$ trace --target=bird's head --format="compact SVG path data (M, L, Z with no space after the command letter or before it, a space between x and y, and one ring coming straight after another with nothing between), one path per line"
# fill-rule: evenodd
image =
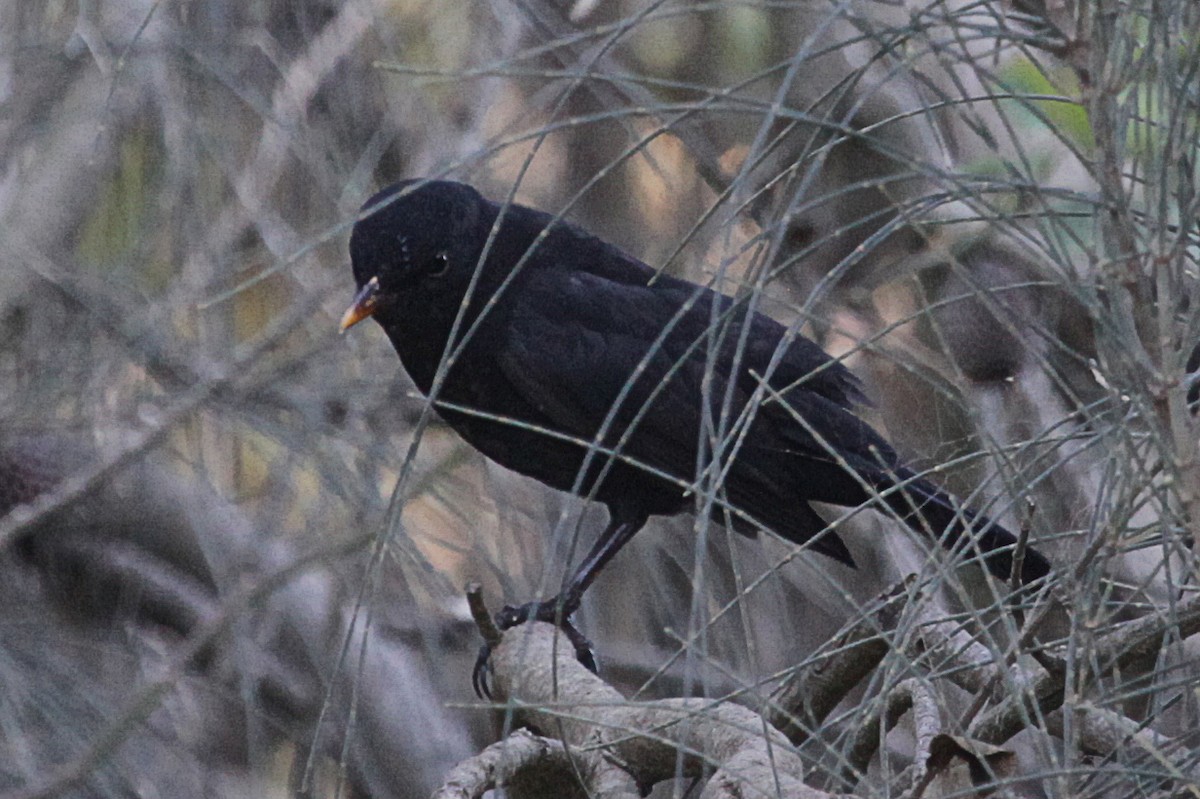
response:
M374 195L363 205L358 222L353 227L350 244L352 266L358 292L340 322L343 331L372 315L382 321L403 313L404 307L432 303L443 295L463 295L475 267L490 221L484 218L488 203L472 187L456 182L411 180L398 183Z

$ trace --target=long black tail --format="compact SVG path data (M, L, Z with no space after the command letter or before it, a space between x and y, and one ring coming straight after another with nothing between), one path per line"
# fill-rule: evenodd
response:
M952 500L930 483L908 474L895 475L906 482L904 489L891 491L884 499L888 506L904 520L913 530L925 535L933 534L944 547L951 551L977 549L982 555L984 564L992 574L1007 581L1012 573L1014 549L1018 539L1011 532L985 516L955 506ZM1027 547L1024 552L1020 577L1024 585L1051 574L1051 565L1043 555L1031 547ZM965 534L970 536L970 542L963 540Z

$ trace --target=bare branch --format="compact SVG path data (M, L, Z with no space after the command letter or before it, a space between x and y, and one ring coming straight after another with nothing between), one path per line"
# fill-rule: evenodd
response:
M804 785L804 768L785 737L748 709L735 705L698 699L671 699L631 703L576 661L569 645L550 624L530 623L507 631L491 657L496 687L521 721L559 737L570 747L603 752L634 777L638 785L649 786L674 776L700 777L706 769L714 769L702 796L724 797L779 794L807 799L819 799L830 795Z

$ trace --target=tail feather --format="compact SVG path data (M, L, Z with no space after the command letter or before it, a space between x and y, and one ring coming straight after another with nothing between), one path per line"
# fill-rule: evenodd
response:
M932 534L942 546L951 551L973 547L981 553L984 565L996 577L1006 580L1010 578L1017 538L1001 525L985 516L955 506L952 500L930 483L910 475L899 475L907 481L903 490L895 490L883 497L886 504L915 531L924 535ZM1041 553L1028 546L1024 552L1020 577L1022 583L1027 584L1051 574L1051 564ZM970 536L970 544L964 541L964 533Z

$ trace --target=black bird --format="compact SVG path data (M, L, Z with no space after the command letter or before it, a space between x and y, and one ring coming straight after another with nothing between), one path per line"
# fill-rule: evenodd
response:
M435 400L437 413L471 445L499 464L561 490L595 498L608 507L610 522L557 598L502 610L497 619L503 628L534 618L558 623L568 632L583 662L595 670L588 643L569 623L592 579L652 515L674 515L696 506L695 492L719 485L713 516L750 535L763 528L852 566L850 552L809 504L810 500L847 506L879 501L919 533L933 536L949 549L963 544L965 530L991 573L1009 579L1016 538L998 524L960 508L948 495L904 466L891 446L852 410L863 398L856 378L815 344L764 315L747 311L746 303L661 273L568 222L514 203L502 208L463 183L405 180L370 198L352 232L350 250L358 293L340 323L343 330L370 316L381 325L417 387L428 396L445 359L448 365ZM1049 574L1049 563L1037 551L1025 550L1021 576L1025 583ZM483 688L484 651L476 673L476 690Z

